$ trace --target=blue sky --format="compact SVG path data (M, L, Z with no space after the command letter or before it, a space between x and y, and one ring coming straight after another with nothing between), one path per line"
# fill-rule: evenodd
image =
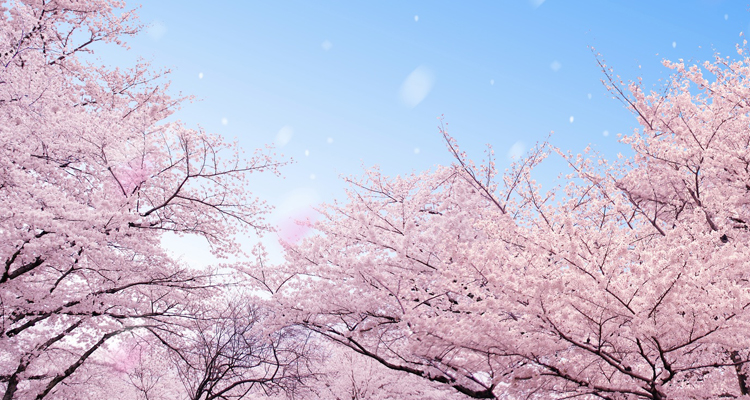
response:
M282 171L286 179L262 178L253 181L253 193L280 207L272 220L278 223L298 214L309 204L343 197L344 184L339 175L360 175L363 168L378 164L385 173L393 175L422 171L451 161L436 127L442 114L460 145L479 161L488 142L495 148L500 168L509 166L508 152L529 147L553 131L552 144L577 153L590 144L609 157L628 150L617 142L617 133L627 133L637 126L634 117L607 93L600 80L604 77L590 48L594 47L623 80L642 78L649 87L670 75L661 64L662 59L711 60L714 51L733 56L740 32L750 29L749 4L738 1L705 0L657 1L572 0L444 1L223 1L161 0L142 3L138 13L147 27L142 34L129 40L130 51L107 49L99 53L105 63L126 66L142 56L156 67L172 68L172 90L196 96L200 101L186 105L175 117L238 141L248 150L273 142L296 162ZM558 174L560 165L552 161L540 170L541 181Z

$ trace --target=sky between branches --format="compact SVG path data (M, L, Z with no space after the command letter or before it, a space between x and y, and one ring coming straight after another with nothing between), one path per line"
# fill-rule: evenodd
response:
M288 229L290 219L310 216L309 205L342 197L345 185L338 175L358 175L373 164L392 175L422 171L451 161L436 127L442 113L451 133L476 161L482 160L484 145L493 145L501 168L553 131L552 144L577 153L590 144L610 158L627 148L617 143L617 134L630 132L637 124L629 112L606 92L592 48L626 81L641 76L649 86L668 76L668 70L661 65L662 59L709 60L715 52L733 56L740 32L750 30L748 3L727 0L641 1L588 0L584 1L524 0L467 3L444 1L376 2L323 1L223 1L210 4L191 0L164 0L144 2L138 12L147 29L129 42L129 52L107 46L96 50L105 65L131 66L140 55L157 67L172 68L172 92L195 95L200 101L185 106L174 117L234 139L247 151L274 142L280 152L297 160L283 171L284 180L264 176L254 180L253 193L277 206L272 221ZM553 159L540 169L539 180L550 185L560 166ZM184 256L200 263L210 259L193 250ZM278 240L275 234L265 240L270 247ZM175 248L185 245L168 239L167 245Z

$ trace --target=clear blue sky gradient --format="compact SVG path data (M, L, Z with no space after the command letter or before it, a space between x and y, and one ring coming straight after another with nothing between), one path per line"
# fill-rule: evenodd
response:
M226 1L161 0L144 2L138 12L147 28L140 36L130 39L131 50L101 49L100 55L106 64L128 66L141 55L158 67L173 68L172 89L202 100L185 106L175 118L240 141L247 150L278 141L279 151L297 162L283 170L285 179L260 178L253 181L253 193L279 206L274 223L299 214L306 204L343 198L344 183L338 175L361 175L362 168L377 164L389 175L419 172L452 161L436 128L438 116L444 114L450 132L470 155L480 161L486 143L494 146L501 169L509 165L508 153L513 146L527 148L554 131L551 143L577 153L590 144L610 158L627 149L617 142L617 133L627 133L637 126L635 119L600 83L603 76L590 47L601 53L604 60L626 81L642 76L649 87L670 74L661 64L662 59L703 61L712 58L714 51L733 56L740 32L750 28L749 4L739 1L704 0L624 1L602 0L432 1ZM557 175L559 165L553 161L541 170L541 180ZM410 97L401 97L411 73L415 74Z

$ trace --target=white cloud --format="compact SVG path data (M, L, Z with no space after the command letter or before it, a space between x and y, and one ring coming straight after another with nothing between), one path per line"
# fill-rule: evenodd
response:
M293 131L292 127L288 126L283 126L278 132L275 139L275 143L280 147L283 147L291 141L293 135Z
M225 117L221 119L221 120L222 125L226 125L224 126L228 125L228 119Z
M512 145L507 154L508 159L511 160L516 160L521 158L525 152L526 150L525 145L522 141L518 141Z
M419 21L419 16L417 15L414 16L414 21L417 22Z
M495 82L494 79L491 79L490 81L490 85L494 85Z
M677 45L676 41L673 41L672 46L674 48L676 48Z
M154 20L147 28L147 33L152 39L156 40L160 40L167 32L167 28L164 23L158 20Z
M201 72L198 74L198 78L200 79L203 79L204 75L203 72Z
M309 156L310 154L309 150L306 149L304 153L306 155L304 156Z
M334 140L333 139L332 137L328 137L327 139L327 143L330 144L332 144Z
M190 235L178 236L172 232L168 232L161 237L161 245L170 255L187 264L190 268L203 269L208 266L216 263L216 257L211 254L210 247L204 238L197 235Z
M570 116L569 118L569 122L572 123L574 122L574 116Z
M412 108L416 106L424 100L432 89L435 79L435 75L431 70L424 66L419 66L405 79L400 88L400 99L403 105L409 108Z

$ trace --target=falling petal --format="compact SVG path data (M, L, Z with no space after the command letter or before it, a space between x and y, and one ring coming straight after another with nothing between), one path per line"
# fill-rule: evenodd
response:
M402 104L409 108L413 108L422 102L427 96L431 90L434 83L435 77L433 72L424 66L420 66L413 71L404 81L400 90L400 97Z
M520 159L523 155L526 149L525 150L525 145L522 141L518 141L512 145L507 154L508 159L511 160L515 160Z
M290 142L293 134L293 129L289 126L283 126L278 132L275 140L276 144L280 147L284 146Z

